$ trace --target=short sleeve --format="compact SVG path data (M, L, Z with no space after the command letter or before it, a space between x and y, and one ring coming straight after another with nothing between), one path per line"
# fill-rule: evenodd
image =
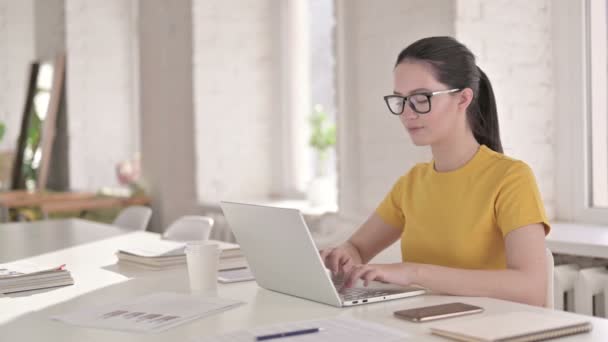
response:
M545 229L545 234L549 233L550 229L541 196L533 173L530 167L523 162L519 161L508 169L503 179L496 199L495 208L497 223L502 232L503 236L516 229L527 225L539 223L543 225Z
M376 210L376 213L381 217L384 222L401 230L403 230L405 222L405 218L402 206L402 200L404 195L402 190L407 176L402 176L393 186L390 192L385 197Z

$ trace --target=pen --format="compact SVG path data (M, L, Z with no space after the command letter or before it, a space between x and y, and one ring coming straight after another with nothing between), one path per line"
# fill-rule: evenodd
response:
M301 335L320 332L323 329L319 328L311 328L309 329L305 329L286 332L271 334L265 335L261 335L256 337L256 341L262 341L279 338L286 337Z
M249 267L243 266L240 267L226 268L218 271L221 273L222 272L228 271L232 271L246 269Z

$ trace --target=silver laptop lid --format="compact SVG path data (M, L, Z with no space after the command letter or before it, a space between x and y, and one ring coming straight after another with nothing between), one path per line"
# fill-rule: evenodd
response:
M325 268L303 218L298 210L222 201L221 206L228 223L241 247L243 253L247 259L256 280L261 287L271 290L336 306L343 306L340 298Z

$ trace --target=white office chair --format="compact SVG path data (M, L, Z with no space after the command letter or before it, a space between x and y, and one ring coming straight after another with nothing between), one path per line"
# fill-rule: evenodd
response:
M128 229L139 231L140 230L146 230L151 216L153 211L150 208L142 206L130 206L130 207L123 209L116 218L113 223L113 225Z
M163 235L163 238L170 240L181 241L185 241L208 240L214 222L212 218L204 216L185 216L173 222L166 230Z
M545 307L549 309L553 309L555 304L554 303L554 258L552 252L546 247L546 260L547 282L547 287L546 294Z

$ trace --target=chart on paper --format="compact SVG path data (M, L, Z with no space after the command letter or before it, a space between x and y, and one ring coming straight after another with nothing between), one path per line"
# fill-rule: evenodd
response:
M190 321L210 315L219 313L242 304L242 302L233 300L213 297L201 297L175 293L157 293L137 298L133 300L95 307L80 308L74 312L53 317L53 319L78 326L115 330L137 332L159 332Z

